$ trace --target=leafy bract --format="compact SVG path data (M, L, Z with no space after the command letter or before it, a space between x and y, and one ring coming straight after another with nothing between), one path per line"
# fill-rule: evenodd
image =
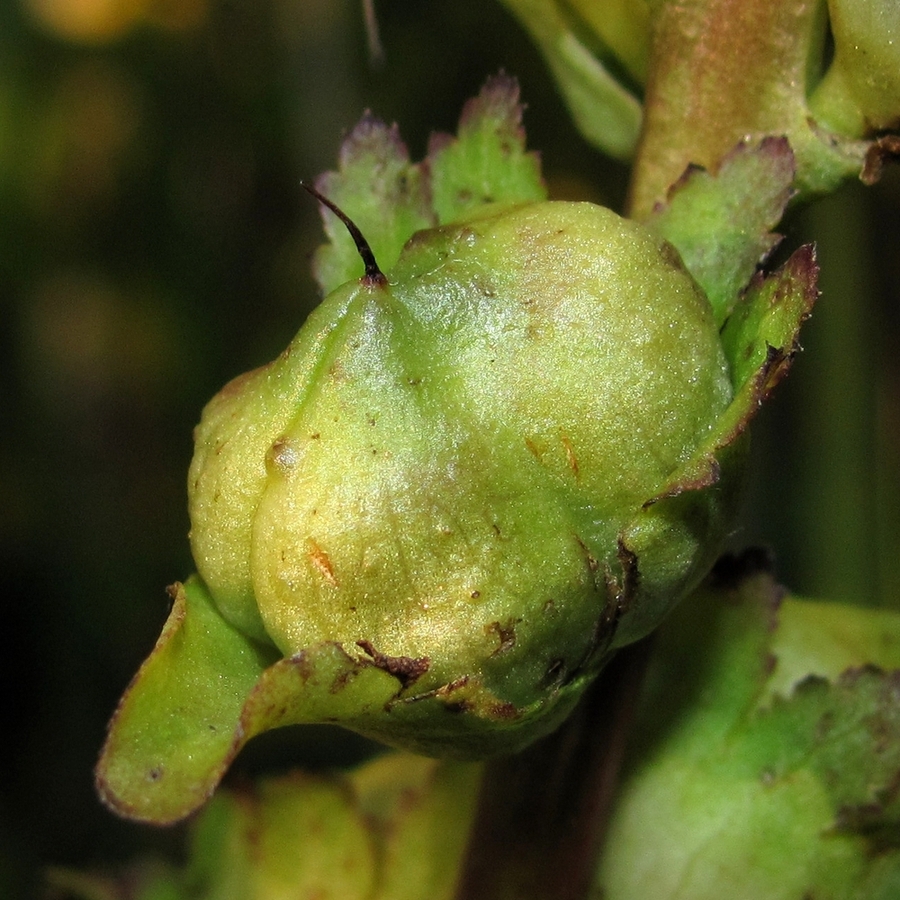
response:
M95 776L102 800L122 816L141 821L167 825L195 811L210 797L230 764L247 741L266 730L292 724L351 724L358 733L414 747L425 722L433 732L435 717L446 719L448 732L458 732L461 722L467 730L459 756L483 756L482 744L495 738L498 730L507 732L514 745L536 719L544 721L544 699L518 711L497 699L479 677L464 678L438 689L418 693L408 689L415 683L418 660L386 656L365 645L353 656L339 644L326 641L286 658L242 635L219 615L202 580L195 576L174 589L175 604L156 646L126 692L113 719ZM578 695L576 683L545 698L555 709L541 727L550 731L570 710Z
M770 231L780 218L791 195L793 156L785 140L772 138L754 147L740 145L722 164L717 174L691 168L671 191L667 206L658 209L650 225L676 248L684 264L708 294L721 330L722 345L730 367L734 394L731 404L719 417L707 437L646 506L646 521L637 520L632 528L638 533L666 511L654 507L670 505L684 492L718 484L723 461L731 454L742 452L742 437L770 392L787 373L800 347L799 332L817 300L818 267L812 245L801 247L775 272L768 274L756 269L780 239Z
M810 314L817 295L816 283L818 271L812 246L805 246L797 250L783 266L770 275L758 274L740 297L722 332L722 342L730 367L734 393L731 403L719 416L704 441L700 442L695 451L646 504L624 535L625 545L640 557L645 545L652 545L652 536L662 523L677 518L679 506L686 500L684 494L706 488L719 494L735 490L735 485L721 479L721 472L734 457L746 451L745 435L750 423L775 385L786 375L799 348L799 328ZM669 540L662 550L674 557L690 552L694 536L689 528L683 533L681 542ZM727 507L731 501L706 504L713 515L719 507ZM704 560L710 566L714 560Z
M340 720L343 700L357 708L361 692L377 708L398 691L396 680L379 668L357 663L334 645L324 644L298 656L277 661L279 653L246 637L222 618L201 579L194 577L175 588L173 608L155 648L125 694L112 721L96 774L99 793L106 804L126 817L163 824L181 819L207 800L241 747L254 735L273 725L321 720L323 706L332 720Z
M502 76L489 80L479 95L466 103L461 114L456 139L446 135L436 135L431 138L428 156L422 166L430 175L432 201L437 223L442 224L461 219L486 204L531 202L546 199L538 155L526 151L518 84L512 79Z
M273 657L272 650L263 648L226 623L213 604L202 582L196 578L175 587L173 608L154 649L125 694L111 722L109 735L96 773L99 792L104 801L122 815L161 822L174 821L205 801L223 772L217 763L227 755L234 738L234 728L248 693Z
M536 154L526 151L518 84L514 79L501 75L489 79L478 96L467 102L461 115L457 136L435 135L432 139L424 162L412 164L396 125L390 127L367 114L343 141L338 170L325 173L316 180L316 188L344 211L366 236L383 271L389 274L407 240L418 230L450 222L488 203L529 203L547 198ZM363 266L356 248L343 225L332 212L323 209L322 215L329 242L318 249L314 266L316 278L324 294L362 274Z
M756 269L781 239L771 231L777 226L791 197L795 168L794 156L786 139L770 137L755 145L742 143L724 159L715 173L693 166L671 187L665 204L646 222L677 248L687 267L709 297L718 325L723 324Z
M748 567L746 558L742 569L733 562L719 567L717 579L688 599L661 631L599 880L606 898L621 900L650 896L668 900L815 896L839 898L881 898L900 877L900 819L897 800L900 763L900 615L835 605L835 614L857 637L850 648L828 625L821 634L804 601L785 596L765 568ZM779 620L807 622L817 654L807 653L796 641L779 641ZM801 676L799 681L780 679L781 668ZM822 674L849 663L851 667L832 677ZM870 665L874 657L887 669Z
M796 251L782 267L769 277L756 276L740 299L722 331L722 342L731 365L733 382L742 387L753 382L757 401L763 399L784 376L799 349L799 328L810 315L818 294L816 286L818 267L813 246L807 245Z

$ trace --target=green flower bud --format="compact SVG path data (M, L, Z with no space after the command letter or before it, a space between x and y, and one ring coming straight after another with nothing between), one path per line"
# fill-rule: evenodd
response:
M191 544L199 572L225 619L254 637L271 639L285 657L333 641L357 658L406 661L404 696L422 696L474 678L495 696L505 716L515 716L594 674L608 651L647 633L691 585L717 547L727 518L702 491L671 515L631 533L644 511L707 437L732 395L729 372L709 303L668 245L643 227L589 203L544 202L488 211L459 224L419 232L411 239L388 279L369 276L333 291L277 361L228 385L203 413L190 474ZM420 726L415 746L438 754L453 749L453 733L439 717L432 733ZM476 753L499 749L489 739Z
M398 900L420 898L451 900L456 872L465 853L467 836L476 803L480 766L450 761L439 762L403 753L391 753L372 761L353 771L317 777L296 771L285 777L262 779L251 788L220 793L194 825L185 896L197 900L231 897L246 900L277 900L306 897L341 900Z
M545 202L535 158L525 152L516 85L496 78L462 113L458 138L434 141L424 164L412 165L395 131L365 118L342 147L340 171L325 176L330 188L376 235L386 279L359 233L366 273L354 280L360 260L327 222L331 242L316 264L328 295L278 360L229 384L203 413L189 482L192 548L200 575L172 589L173 606L161 637L117 708L97 770L98 789L106 804L127 817L163 823L181 818L204 803L241 747L256 734L287 724L332 722L401 747L433 755L478 758L519 749L559 725L614 650L647 634L709 567L732 520L746 426L796 352L797 331L815 299L816 266L811 248L801 248L772 276L752 275L789 195L793 156L783 139L740 148L716 173L690 172L648 229L591 204Z

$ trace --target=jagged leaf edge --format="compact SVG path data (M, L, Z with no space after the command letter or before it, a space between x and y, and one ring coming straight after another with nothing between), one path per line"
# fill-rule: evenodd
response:
M763 764L767 778L786 778L802 767L813 770L826 789L835 808L834 826L838 831L871 834L885 828L879 839L900 849L900 670L884 670L870 664L843 671L835 680L813 674L798 683L788 697L776 695L770 705L757 711L747 724L747 750L758 769ZM762 750L762 763L751 755L755 745Z
M706 293L712 306L717 325L723 324L757 268L780 242L780 236L773 233L794 193L792 186L796 172L795 158L787 138L770 136L756 143L742 142L723 158L715 171L691 165L670 188L665 203L658 206L646 223L678 250L685 265Z
M770 275L756 274L722 331L723 346L731 368L734 390L732 401L719 417L710 433L691 457L646 504L644 508L687 491L710 487L718 481L720 474L719 455L741 437L772 391L787 374L799 350L799 330L810 315L818 293L816 285L818 270L813 245L803 245L780 268ZM737 346L740 326L752 320L755 313L757 327L742 346Z
M429 171L433 205L439 225L460 220L486 205L534 202L546 199L546 188L542 178L539 154L526 150L526 134L522 123L524 110L517 80L502 73L488 79L479 94L466 102L459 119L456 137L440 133L432 136L424 166Z
M431 137L425 160L413 164L396 124L389 126L367 112L346 137L339 152L339 168L321 174L315 181L316 189L339 206L355 222L369 242L383 271L389 274L406 242L416 231L449 222L487 202L517 203L546 199L546 191L540 172L539 155L526 149L518 81L502 73L487 80L479 94L467 101L461 113L456 136L439 133ZM363 274L363 267L353 242L342 223L328 209L320 209L327 242L316 250L312 269L323 294ZM486 148L497 154L495 174L488 173L491 153L478 153Z

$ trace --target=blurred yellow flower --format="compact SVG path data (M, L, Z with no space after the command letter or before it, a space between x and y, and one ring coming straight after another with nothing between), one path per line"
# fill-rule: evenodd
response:
M207 0L114 0L22 0L27 12L45 28L66 39L79 42L97 43L114 40L125 35L137 25L146 23L171 29L187 29L198 25L206 18Z

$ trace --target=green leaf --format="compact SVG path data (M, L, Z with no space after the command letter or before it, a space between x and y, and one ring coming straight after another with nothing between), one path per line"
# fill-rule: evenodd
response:
M741 900L795 900L800 897L870 900L887 897L900 878L900 676L900 614L835 605L833 612L784 596L758 555L720 565L707 585L686 601L660 631L598 882L607 900L711 900L725 896ZM792 640L779 642L780 618L806 627L815 655ZM830 680L815 673L861 658L876 658L895 669L887 672L869 665L847 670ZM797 684L778 676L781 668L795 675L807 665L814 670ZM848 625L849 644L833 631L838 620ZM820 635L817 611L826 623Z
M467 103L462 112L457 137L438 135L433 137L424 162L412 164L396 125L389 127L367 114L346 138L341 148L338 170L324 173L316 181L316 188L354 221L370 244L382 271L390 273L405 243L416 231L445 223L489 203L521 203L545 199L546 193L541 177L538 156L526 151L518 84L514 79L502 75L489 79L478 96ZM363 263L345 227L333 213L323 208L322 217L329 242L318 249L314 265L315 276L324 294L363 274Z
M698 761L708 755L711 747L719 745L758 705L772 668L769 647L783 593L771 576L766 558L759 553L736 560L727 557L719 562L706 584L686 598L653 638L657 643L641 703L632 760L639 765L647 765L646 756L675 756Z
M798 249L781 268L769 277L757 276L739 301L722 332L722 343L732 369L732 380L738 391L750 390L754 401L762 400L783 377L799 349L798 337L800 327L809 316L818 294L816 286L818 271L814 248L808 245Z
M195 577L174 588L174 605L159 640L125 694L113 718L96 773L98 789L104 802L122 816L164 824L180 819L207 799L222 776L226 760L234 756L235 731L246 696L275 654L274 648L266 648L246 637L222 619L201 580Z
M323 644L290 658L278 660L274 648L262 647L229 625L217 611L202 581L197 576L175 589L173 610L155 647L124 696L112 721L96 774L99 791L104 802L123 817L162 824L178 821L208 800L231 761L249 739L264 730L282 724L341 720L345 716L376 714L400 690L395 676L371 663L352 659L336 644Z
M640 100L620 83L582 38L586 26L567 4L542 0L502 0L527 30L545 58L572 117L585 139L602 151L617 159L628 160L634 155L641 129L642 107ZM598 14L610 25L616 11L606 7Z
M780 660L766 687L770 697L776 694L788 695L794 686L811 674L835 681L844 671L873 665L886 669L900 668L900 630L897 626L897 613L890 609L869 609L865 615L859 615L854 605L788 598L780 606L778 625L770 649Z
M464 217L491 203L518 203L545 200L546 195L537 154L526 151L518 84L514 79L501 75L489 80L479 95L466 103L460 118L457 139L441 134L432 138L426 162L430 173L433 205L439 223L444 224Z
M847 670L833 682L814 675L800 682L788 699L778 697L750 723L743 752L752 773L769 781L790 779L797 771L809 770L822 784L835 812L831 824L841 831L882 834L882 839L900 848L900 798L897 793L900 776L900 671L886 672L871 666Z
M729 406L718 418L706 438L645 507L652 510L655 504L668 504L685 492L715 485L719 480L723 461L729 452L741 452L741 439L766 398L787 373L799 349L799 330L810 314L818 293L816 285L818 272L813 246L808 245L798 249L780 269L768 276L758 273L742 295L722 331L722 345L730 365L734 396Z
M670 190L666 204L646 222L677 248L685 264L709 297L718 325L722 325L758 266L781 239L771 232L780 220L792 195L791 185L795 174L794 156L786 139L770 137L755 145L741 144L723 160L715 173L692 166Z

